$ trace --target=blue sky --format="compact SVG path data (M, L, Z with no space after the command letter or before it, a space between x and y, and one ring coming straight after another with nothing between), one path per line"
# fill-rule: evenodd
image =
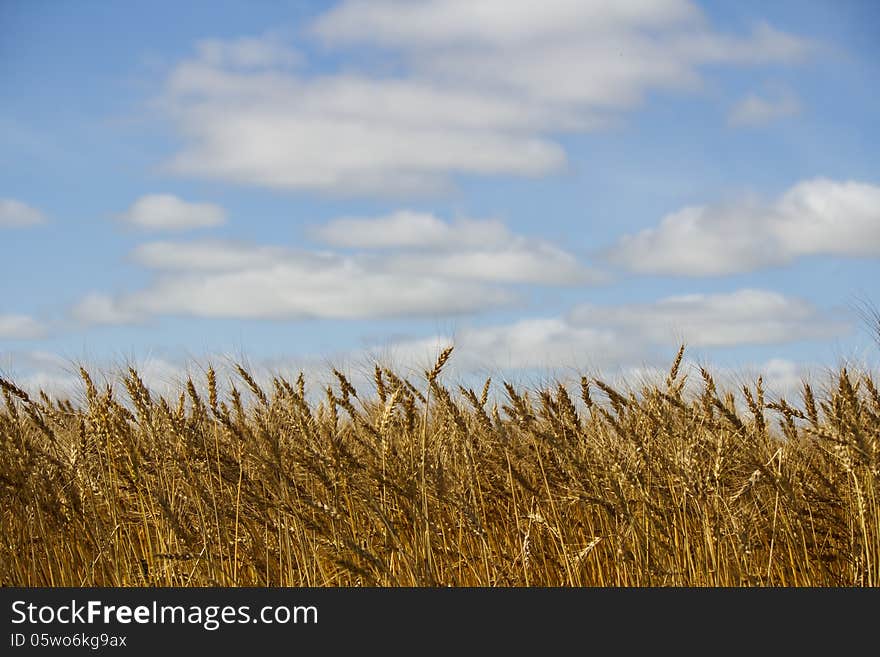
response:
M852 307L865 300L880 303L873 285L880 272L880 176L877 168L880 61L880 9L872 2L700 3L678 0L601 3L551 0L537 14L531 1L347 2L263 2L123 3L4 2L0 7L0 286L0 370L35 386L70 384L69 367L77 359L103 365L131 359L166 380L206 355L241 354L269 369L366 360L377 354L419 365L451 339L459 372L661 368L684 339L694 358L725 368L765 368L785 387L819 367L873 357L877 349Z

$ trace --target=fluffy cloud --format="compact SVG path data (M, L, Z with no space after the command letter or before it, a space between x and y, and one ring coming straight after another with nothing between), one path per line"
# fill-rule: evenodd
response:
M452 335L398 342L387 349L395 363L408 365L424 363L429 364L435 359L439 349L450 344L455 344L455 357L449 372L495 372L507 370L530 369L550 370L559 368L602 367L636 361L645 354L641 345L623 344L614 331L602 328L578 327L562 318L537 318L520 320L511 324L463 328Z
M632 336L638 341L671 345L682 342L695 346L729 346L747 344L767 344L824 339L839 335L847 330L847 325L823 315L812 305L805 301L764 290L744 289L729 293L684 295L664 298L652 303L611 306L580 305L570 313L569 320L574 326L589 326L613 329L622 335Z
M406 276L372 270L355 260L332 255L324 256L308 255L304 258L292 257L285 261L247 269L224 271L207 274L187 272L159 277L148 289L114 298L98 296L91 297L92 307L109 309L104 315L98 314L90 319L116 322L148 315L182 315L214 318L293 319L322 318L349 319L476 312L511 302L515 297L503 290L463 282L455 283L429 274ZM91 308L82 304L74 310L77 317L88 319Z
M269 187L307 189L346 194L404 194L434 192L447 185L447 173L538 175L560 167L566 159L561 147L515 126L537 122L534 112L474 91L447 91L425 82L410 80L372 80L360 77L300 78L288 73L250 73L222 70L201 60L181 65L172 76L165 99L167 109L186 138L188 146L168 163L170 171Z
M194 203L185 201L173 195L165 194L155 194L140 197L124 212L117 215L117 219L123 223L143 229L175 231L216 226L224 223L226 216L224 209L211 203Z
M260 38L248 37L227 40L213 39L205 39L198 42L196 48L200 59L213 65L245 70L257 70L278 67L283 68L297 65L302 62L299 54L289 49L278 35L268 34Z
M112 297L102 294L93 292L85 296L72 310L71 314L73 318L88 324L127 324L138 323L144 319L144 314L140 309L128 307L124 304L116 302Z
M671 23L699 21L699 13L692 3L680 0L655 0L651 1L607 3L576 0L548 0L542 3L541 11L535 11L534 4L525 0L428 0L408 3L391 0L348 0L319 18L314 25L315 32L330 42L371 44L420 49L427 47L435 48L455 44L462 46L477 44L519 44L556 39L560 36L575 36L584 32L603 32L613 29L641 27L664 27Z
M552 284L562 285L597 282L602 279L601 274L583 267L572 254L542 240L512 234L501 221L462 219L448 223L430 214L401 211L384 217L334 220L312 231L316 238L332 245L365 249L409 249L403 252L383 255L384 268L404 275L428 271L447 278L479 280L497 282Z
M187 267L188 245L174 244L164 253L161 244L154 244L144 251L158 267L177 271L165 271L146 289L117 297L94 294L83 300L73 311L80 320L96 323L130 323L151 315L180 315L221 318L282 319L326 318L349 319L476 312L510 303L516 298L509 291L468 281L443 278L430 271L400 272L386 270L378 260L353 258L331 254L290 252L276 258L260 261L259 246L249 255L241 245L231 245L227 251L221 244L194 244L191 251L193 266Z
M73 309L73 316L85 322L115 324L137 322L155 314L257 319L333 318L342 319L443 315L480 312L517 301L518 297L509 287L514 284L576 285L596 282L601 275L581 265L573 255L551 244L511 233L500 222L475 220L448 223L426 214L398 213L385 218L341 220L314 231L316 236L331 243L361 248L352 253L316 251L208 240L188 242L162 241L139 245L131 255L134 262L157 272L157 277L148 288L115 297L94 293L86 297Z
M46 329L44 325L33 318L25 315L13 314L0 314L0 339L9 340L15 340L19 339L24 340L40 338L46 336Z
M431 214L404 210L386 216L374 218L343 218L334 220L312 230L313 236L327 244L339 247L364 248L417 247L427 248L492 247L510 243L514 239L504 224L496 220L460 220L452 222L445 222Z
M609 253L610 260L635 272L697 276L729 274L789 263L798 257L816 255L875 257L880 254L880 186L854 181L840 182L819 178L798 183L773 202L764 202L754 199L712 206L688 207L664 217L659 226L623 238Z
M452 280L456 279L502 283L525 283L549 285L568 285L597 283L604 279L602 274L585 269L573 255L555 246L539 242L535 244L517 243L502 249L475 249L458 252L425 253L396 255L386 258L384 265L388 270L404 276L420 272L428 272Z
M809 340L819 340L843 334L850 328L806 302L768 291L747 289L723 294L670 297L650 303L596 306L580 305L563 317L520 320L512 324L462 328L452 335L399 342L386 350L399 363L426 362L436 355L438 348L450 344L456 346L455 367L463 372L509 369L631 368L662 361L666 354L683 342L693 347L729 347L743 345L777 344ZM773 371L781 379L793 373L776 367Z
M564 161L563 152L558 146L540 139L513 137L485 132L472 134L439 128L409 128L390 125L371 126L360 121L313 117L301 117L280 111L271 113L255 112L225 119L218 113L197 118L187 127L197 144L175 157L169 168L173 173L210 177L234 182L286 189L293 188L312 189L350 195L407 195L436 193L447 187L446 173L538 175L559 168Z
M290 66L298 57L272 36L200 43L195 57L180 63L169 75L161 102L186 142L167 165L172 172L277 188L315 190L340 194L407 194L433 192L447 187L456 174L538 176L560 169L567 162L564 150L551 135L598 128L641 101L651 89L689 89L701 84L700 68L707 64L747 65L797 61L810 50L806 41L760 24L744 37L716 33L693 3L682 0L643 0L621 3L549 1L536 10L533 2L509 0L431 0L424 2L345 2L318 18L310 32L332 47L361 46L390 49L397 58L396 73L371 74L368 63L346 73L312 75Z
M796 115L801 109L799 100L792 93L786 93L767 98L752 94L745 97L732 108L728 117L729 124L733 126L746 126L751 127L764 125L778 119Z
M143 244L136 247L132 254L133 261L150 269L169 271L181 271L200 272L246 270L283 262L288 251L279 247L254 246L230 242L214 241L182 242L161 241Z
M26 227L36 225L45 222L46 219L43 213L21 201L9 198L0 198L0 228L5 228Z

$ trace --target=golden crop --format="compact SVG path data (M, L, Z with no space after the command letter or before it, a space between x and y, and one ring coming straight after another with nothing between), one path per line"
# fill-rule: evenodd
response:
M679 354L665 383L628 390L584 377L576 400L563 384L528 390L509 385L449 389L440 382L451 348L418 381L376 366L374 390L359 393L341 373L319 400L307 393L305 381L276 378L266 391L241 367L239 384L219 392L215 371L209 370L204 390L190 380L174 400L152 394L133 369L116 388L98 389L84 369L85 401L77 405L42 394L34 399L10 381L1 380L5 406L0 415L0 571L3 585L50 586L446 586L877 586L880 581L880 395L871 377L840 371L829 390L816 394L806 383L799 401L771 400L760 383L734 393L719 391L710 373L703 370L699 392L687 393Z

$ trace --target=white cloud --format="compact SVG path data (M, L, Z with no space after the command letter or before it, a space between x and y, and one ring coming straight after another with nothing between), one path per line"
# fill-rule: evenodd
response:
M558 168L566 161L561 147L544 139L483 129L466 129L440 123L433 125L411 125L363 117L304 111L299 107L300 97L298 93L287 100L266 102L250 97L250 107L227 106L216 100L178 111L181 128L189 138L189 146L168 164L172 172L283 189L310 189L348 195L403 194L435 193L447 186L449 173L539 175Z
M526 283L552 285L593 284L603 280L602 274L584 268L572 254L549 244L520 242L500 249L476 249L454 252L416 253L391 256L385 259L385 267L389 270L405 275L422 271L447 278L502 283Z
M519 297L509 288L515 284L571 285L596 283L603 276L582 265L574 255L550 243L513 234L499 221L467 220L447 223L430 215L402 212L384 218L338 220L314 230L319 239L360 249L350 254L207 240L187 242L163 241L139 245L132 253L133 261L157 272L157 277L147 288L115 297L91 293L72 310L75 318L85 322L113 324L138 322L153 315L183 315L209 317L293 319L300 318L332 318L345 319L443 315L480 312L515 302Z
M117 297L92 296L80 303L73 312L77 318L98 323L127 323L151 315L181 315L209 317L291 319L302 318L330 318L347 319L411 315L453 314L479 311L511 302L515 297L508 291L467 281L445 278L427 270L402 273L386 270L379 259L348 257L335 254L285 251L268 258L266 248L232 245L226 250L221 243L191 244L158 243L141 249L138 257L166 271L146 289Z
M496 220L473 220L463 219L452 222L445 222L431 214L404 210L386 216L374 218L344 218L333 220L312 230L313 236L327 244L338 247L361 248L419 247L426 248L491 247L510 243L514 239L504 224Z
M824 179L816 179L798 184L786 192L775 206L780 217L774 224L774 230L782 246L794 255L827 254L846 256L880 256L880 186L852 181L840 182Z
M768 98L762 97L755 94L750 94L737 103L731 110L728 117L729 124L733 126L747 126L751 127L764 125L778 119L796 115L800 112L801 107L797 97L790 93L787 93Z
M214 204L188 202L170 194L153 194L140 197L124 212L117 215L119 221L142 229L174 231L217 226L225 222L226 214L223 208Z
M691 64L707 61L760 62L769 61L796 61L804 57L812 46L805 40L782 32L763 22L755 24L749 37L743 38L713 32L701 10L690 0L633 0L611 3L600 0L544 0L538 12L531 0L426 0L419 2L400 2L396 0L348 0L315 20L313 31L327 43L373 45L413 52L424 51L434 55L452 50L472 52L479 48L490 51L511 53L550 44L607 41L609 37L653 36L658 44L672 46L665 58L688 55L696 59ZM630 42L621 39L617 55L625 60L633 54L627 52Z
M803 60L816 49L816 45L806 39L781 31L762 21L754 24L748 37L739 37L715 34L706 31L692 38L684 36L677 42L680 52L695 57L700 61L711 62L749 64L753 65L771 62L778 63L795 63Z
M135 309L126 309L123 305L118 303L111 297L102 293L93 292L84 297L73 309L71 314L76 319L84 323L93 324L129 324L141 322L144 315Z
M430 214L407 211L400 211L384 217L372 218L350 218L334 220L312 231L314 236L320 240L336 246L370 249L408 248L408 251L383 256L384 268L400 273L431 272L442 277L514 283L560 284L595 283L602 279L601 274L583 267L572 254L542 240L512 234L501 221L464 219L446 222Z
M390 352L395 362L405 364L429 362L443 345L455 344L454 369L461 372L492 371L508 369L568 369L641 368L650 363L661 363L668 353L683 342L692 347L730 347L744 345L782 344L807 340L822 340L843 334L849 327L804 301L763 290L740 290L732 293L708 295L698 294L665 298L651 303L611 305L579 305L565 316L521 320L510 324L461 328L451 335L401 341L376 353ZM790 383L792 373L784 368L770 368L776 379Z
M46 222L46 216L40 211L19 200L8 198L0 198L0 228L5 228L26 227L35 225Z
M700 67L707 64L756 65L767 62L795 61L808 50L805 43L764 26L757 26L748 37L732 37L713 33L706 25L688 26L671 24L657 30L643 29L635 23L630 27L598 32L586 31L569 39L541 41L523 46L462 49L451 48L440 55L432 51L418 55L418 66L427 74L440 79L468 83L476 86L487 85L527 98L543 107L560 107L587 119L604 116L639 106L651 90L691 91L702 85Z
M623 344L613 330L583 326L576 326L560 318L539 318L520 320L511 324L467 329L457 332L452 340L456 347L456 367L464 371L503 369L544 369L611 366L624 361L638 360L646 352L640 351L643 345ZM406 348L411 351L417 345L410 345Z
M227 40L215 39L205 39L198 42L196 46L200 59L213 65L220 66L227 66L232 68L249 70L294 66L301 63L301 55L289 48L278 35L269 34L262 37L245 37Z
M747 344L773 344L830 338L841 334L849 328L846 324L826 316L808 302L765 290L743 289L731 293L695 294L663 298L653 303L610 306L580 305L571 312L569 319L574 326L590 326L614 329L639 341L671 345L684 342L694 346L729 346Z
M609 259L635 272L698 276L720 275L749 271L763 267L787 264L801 256L820 255L875 257L880 255L880 187L872 184L852 181L840 182L819 178L798 183L773 202L764 202L754 199L712 206L688 207L664 217L659 225L622 238L609 254Z
M444 369L445 375L456 378L480 372L483 376L508 377L518 370L551 371L616 367L622 362L638 361L646 353L637 351L638 347L620 344L613 331L574 327L562 318L547 317L524 319L508 324L461 327L450 334L421 338L401 339L389 344L378 345L348 355L348 359L357 362L378 362L403 372L410 371L419 372L432 367L439 352L447 346L454 345L454 357Z
M371 44L419 49L427 47L433 48L455 44L462 46L476 44L519 44L577 35L586 32L603 32L613 28L662 27L671 23L696 21L701 17L693 4L683 0L656 0L608 3L579 0L545 0L537 12L534 3L524 0L430 0L419 2L397 2L393 0L348 0L319 18L314 25L315 32L329 42Z
M278 39L267 37L201 43L194 58L180 63L169 76L161 104L184 137L184 147L166 164L171 172L284 189L306 189L339 194L409 194L434 192L448 187L456 174L538 176L558 170L566 164L565 152L551 135L600 128L655 89L692 89L701 83L700 68L706 64L750 65L800 60L810 48L806 41L760 24L744 37L715 33L696 6L683 0L642 0L620 3L549 1L536 8L534 2L434 0L420 3L345 2L317 19L311 32L331 46L360 45L390 49L397 58L393 74L370 72L370 58L361 58L344 73L309 75L306 69L292 71Z
M431 275L401 276L367 269L355 261L329 256L318 268L310 257L307 264L296 260L268 267L203 276L192 275L162 279L153 288L129 297L124 304L154 314L175 314L211 317L252 318L324 318L349 319L477 312L511 302L514 295L501 290L445 280Z
M0 339L9 340L21 340L38 339L44 337L47 333L46 328L42 323L29 316L17 314L0 314Z
M283 261L287 251L281 247L255 246L231 242L201 240L197 242L172 242L168 241L152 242L137 246L131 255L136 263L152 269L167 271L226 271L245 270Z

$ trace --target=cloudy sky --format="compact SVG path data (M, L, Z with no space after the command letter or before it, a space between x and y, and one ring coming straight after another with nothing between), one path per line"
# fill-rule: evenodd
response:
M880 95L880 10L876 3L841 0L758 2L527 0L212 1L187 3L39 2L0 2L0 372L33 385L56 385L75 361L106 365L132 360L159 379L170 378L193 359L232 353L265 368L366 361L377 355L418 366L431 359L439 342L454 341L460 372L649 368L667 363L683 340L694 357L722 368L762 368L781 379L877 353L854 308L866 301L879 303L880 258Z

